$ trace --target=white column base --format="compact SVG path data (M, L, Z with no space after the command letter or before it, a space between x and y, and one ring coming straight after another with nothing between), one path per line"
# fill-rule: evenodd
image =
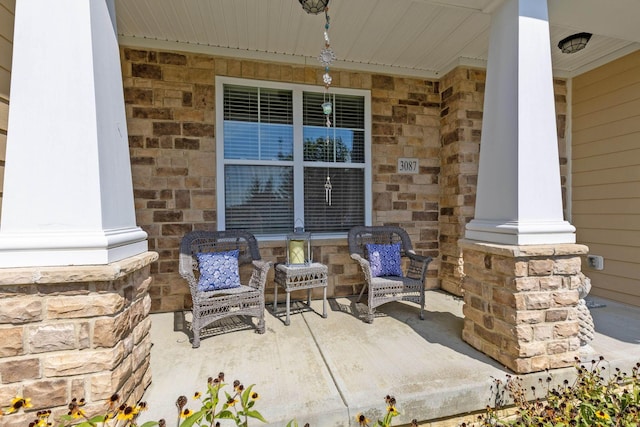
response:
M516 221L493 221L473 219L466 226L465 238L469 239L502 244L515 245L546 244L576 243L575 231L575 227L566 221L533 221L524 223Z
M123 229L92 231L75 231L63 230L54 232L38 230L31 232L4 232L0 234L0 268L13 267L88 265L96 265L112 263L148 251L147 233L137 226Z

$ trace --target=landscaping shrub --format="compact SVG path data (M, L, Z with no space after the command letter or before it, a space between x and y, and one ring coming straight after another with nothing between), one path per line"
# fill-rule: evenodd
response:
M540 381L540 387L544 392L544 397L536 397L540 390L534 386L531 391L533 399L528 398L528 391L523 386L521 378L508 376L505 382L495 380L493 389L495 402L494 407L488 407L485 413L479 416L477 422L468 424L462 422L461 427L474 426L486 426L499 427L506 426L529 427L602 427L606 426L625 427L638 427L640 420L640 363L635 364L629 375L616 368L613 373L607 375L604 358L593 360L588 368L577 360L575 367L578 374L572 384L566 379L562 384L552 385L554 379L549 375ZM508 416L500 416L504 411L505 392L507 397L513 402L515 414Z

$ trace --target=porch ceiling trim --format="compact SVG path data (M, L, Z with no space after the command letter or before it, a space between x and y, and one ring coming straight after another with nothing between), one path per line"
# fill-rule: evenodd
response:
M171 41L124 36L119 36L119 44L122 46L203 54L217 56L271 62L277 62L322 68L316 57L238 49ZM439 72L388 65L362 63L350 61L337 60L332 63L332 70L356 71L396 75L429 79L438 79L444 74ZM486 67L486 61L463 58L459 58L447 68L447 72L459 65L464 65L482 68Z

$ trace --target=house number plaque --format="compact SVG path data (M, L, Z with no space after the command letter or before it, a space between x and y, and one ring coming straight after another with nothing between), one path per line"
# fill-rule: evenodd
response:
M397 166L397 172L407 174L417 174L419 171L419 162L417 158L399 158Z

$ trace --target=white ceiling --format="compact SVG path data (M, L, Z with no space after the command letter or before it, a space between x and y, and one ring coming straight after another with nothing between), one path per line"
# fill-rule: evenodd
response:
M410 75L428 78L440 76L458 65L485 66L488 50L490 14L504 0L331 0L329 5L331 46L338 58L333 67ZM298 0L116 0L117 26L122 44L208 53L249 58L320 65L316 58L323 46L324 15L309 15L302 10ZM640 0L548 0L552 57L555 76L566 77L576 75L640 48ZM558 40L577 32L590 32L594 34L585 50L570 55L561 53L557 46Z

